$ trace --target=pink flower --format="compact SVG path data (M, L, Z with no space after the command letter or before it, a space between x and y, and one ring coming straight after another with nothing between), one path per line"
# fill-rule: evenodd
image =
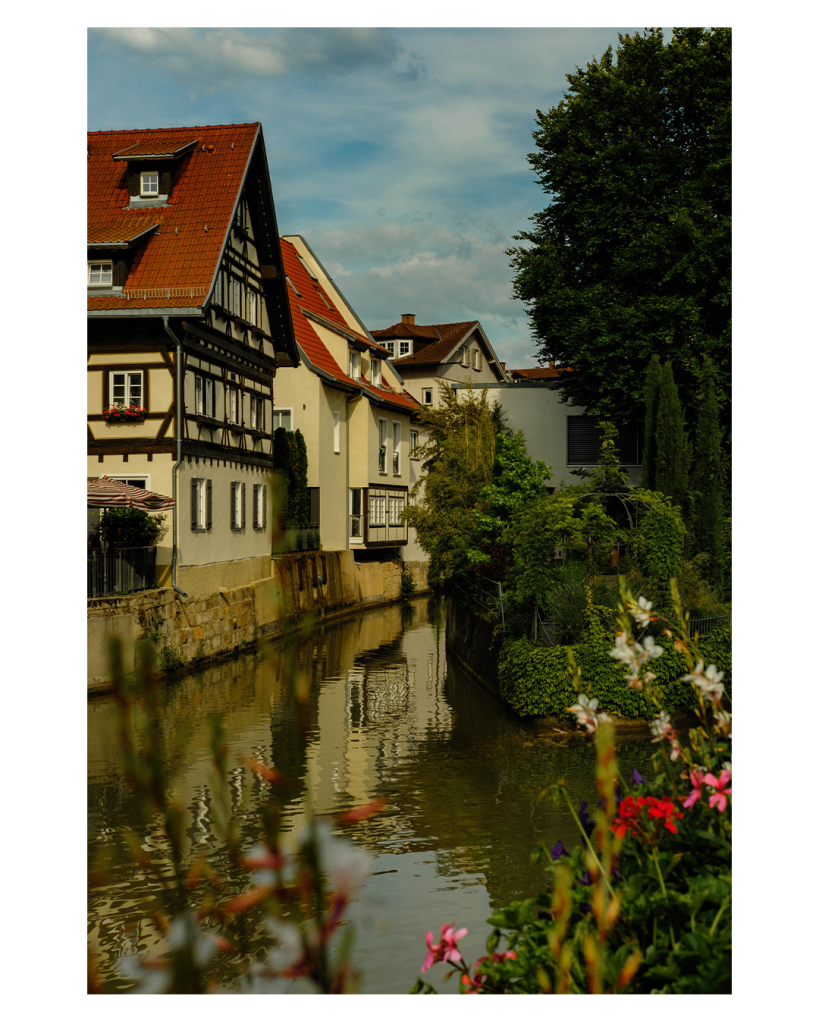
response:
M426 932L426 942L428 953L421 968L422 973L438 961L446 962L450 961L462 961L463 957L457 947L457 942L468 933L468 928L463 928L454 932L454 923L441 926L441 942L433 944L433 932Z
M732 788L725 788L727 784L731 781L731 772L723 768L718 779L711 772L705 776L703 781L714 791L710 797L709 801L709 805L712 809L715 805L720 812L724 812L727 805L727 800L726 795L732 794Z
M691 808L702 796L702 789L705 779L705 772L693 768L690 773L690 781L693 788L691 792L683 803L683 808Z

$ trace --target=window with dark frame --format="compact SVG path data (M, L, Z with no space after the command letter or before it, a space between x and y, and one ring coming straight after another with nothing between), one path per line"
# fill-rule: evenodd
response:
M235 531L242 531L245 527L245 483L241 481L231 481L231 529Z

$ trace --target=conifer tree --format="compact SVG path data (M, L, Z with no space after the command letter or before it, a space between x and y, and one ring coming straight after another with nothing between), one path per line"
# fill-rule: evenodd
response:
M703 360L695 435L695 457L692 476L692 486L694 501L692 520L692 531L697 549L709 555L708 579L718 592L722 590L724 573L724 508L722 446L723 433L719 421L720 411L716 393L714 364L707 355Z
M289 447L287 522L289 526L301 527L306 526L309 520L309 495L307 487L307 457L306 444L300 430L296 430L287 435Z
M682 406L673 373L672 363L669 359L663 366L658 391L655 435L656 453L655 489L670 497L676 505L685 511L688 488L688 470L690 463L690 452L686 433Z
M662 370L659 355L653 355L646 371L645 386L645 418L643 456L643 466L642 487L653 491L656 487L656 429L657 407Z
M289 523L291 514L290 491L290 446L288 440L288 432L284 427L279 427L274 431L273 448L273 467L278 479L278 485L283 493L281 502L282 518L285 524Z

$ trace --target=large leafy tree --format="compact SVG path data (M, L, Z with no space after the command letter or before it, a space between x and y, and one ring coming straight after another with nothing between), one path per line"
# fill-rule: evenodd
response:
M730 363L731 33L729 29L676 28L667 44L658 28L620 38L620 45L567 77L570 86L562 102L545 113L537 111L536 151L528 158L550 200L548 207L533 217L534 228L515 237L525 244L511 250L515 296L525 301L542 361L554 359L573 368L560 382L565 396L595 413L618 421L639 420L643 409L644 372L653 354L673 359L684 405L692 408L697 385L693 362L708 354L714 364L716 392L727 424Z

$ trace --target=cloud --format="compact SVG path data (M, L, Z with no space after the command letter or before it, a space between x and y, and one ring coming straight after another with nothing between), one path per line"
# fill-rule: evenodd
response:
M187 83L212 91L224 88L246 76L273 79L302 73L344 75L391 68L404 79L414 79L423 74L423 62L414 54L404 68L397 64L404 50L390 30L375 28L268 29L198 28L100 28L89 30L89 42L102 55L117 56L143 64L148 63L165 68Z

